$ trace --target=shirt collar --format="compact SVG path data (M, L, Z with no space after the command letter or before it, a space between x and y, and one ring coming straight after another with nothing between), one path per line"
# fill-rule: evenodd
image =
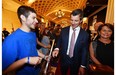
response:
M80 26L77 26L75 29L75 30L79 30L80 28ZM70 29L73 30L72 26L70 26Z

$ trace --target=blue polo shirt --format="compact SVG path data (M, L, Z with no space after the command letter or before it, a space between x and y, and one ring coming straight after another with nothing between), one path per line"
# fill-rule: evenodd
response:
M7 68L13 63L18 60L19 60L28 56L38 56L37 50L36 47L36 36L34 32L25 32L20 29L17 29L17 30L7 37L4 41L2 45L2 68L3 70ZM17 70L16 74L19 75L38 75L39 71L39 68L34 68L33 65L25 64L25 65L21 67L21 68Z

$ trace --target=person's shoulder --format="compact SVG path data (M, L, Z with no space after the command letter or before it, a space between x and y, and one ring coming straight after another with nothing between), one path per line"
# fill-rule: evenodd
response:
M31 30L31 34L35 36L36 36L36 33L32 31Z
M64 30L64 31L70 28L70 26L67 26L63 28L60 30Z
M86 31L80 27L80 30L85 33L86 33Z
M67 26L63 28L61 29L64 29L71 28L69 27L71 26Z
M81 28L80 27L80 31L85 35L89 36L88 32L87 32Z
M17 30L15 30L12 34L11 32L11 36L14 36L19 35L20 31L18 28Z

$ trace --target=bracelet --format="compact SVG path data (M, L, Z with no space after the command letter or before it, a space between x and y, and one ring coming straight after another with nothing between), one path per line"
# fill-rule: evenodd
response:
M28 58L27 62L29 65L29 59L30 59L28 55L27 59Z

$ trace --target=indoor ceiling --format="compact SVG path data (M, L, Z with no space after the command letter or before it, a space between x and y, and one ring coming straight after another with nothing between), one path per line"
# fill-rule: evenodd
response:
M69 19L71 11L78 8L83 9L85 8L86 2L88 0L10 0L22 5L26 5L30 6L35 9L38 15L42 17L46 20L52 21L58 24L60 24L64 22L69 22ZM64 12L65 14L63 17L59 18L54 14L59 10L60 10ZM33 1L33 3L29 3L29 1ZM4 1L6 0L2 0Z
M26 5L30 6L35 9L38 15L38 18L42 18L40 17L44 18L45 21L52 21L58 24L69 23L71 22L69 22L70 16L70 14L72 10L79 8L84 10L84 16L87 17L92 13L98 9L99 8L105 5L107 5L108 1L109 0L2 0L2 8L15 12L16 12L18 7L21 5ZM64 12L65 13L63 17L59 18L54 14L59 10L60 10Z

